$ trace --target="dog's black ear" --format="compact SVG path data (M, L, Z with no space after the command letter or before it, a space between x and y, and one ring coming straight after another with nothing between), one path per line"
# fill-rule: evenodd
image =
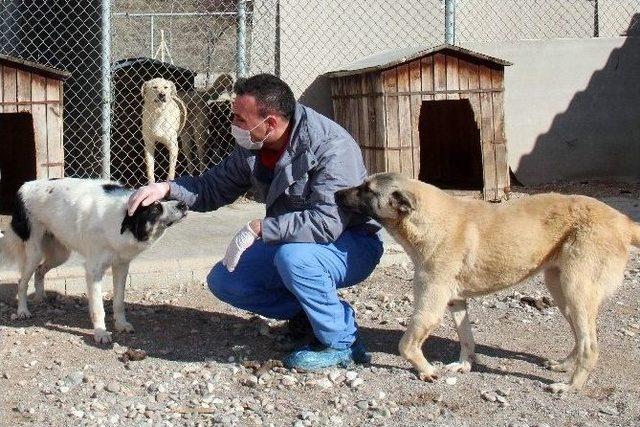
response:
M133 234L134 224L134 218L135 212L133 216L129 216L127 212L125 215L121 225L121 228L120 233L123 234L128 230L130 230Z
M149 237L146 228L146 224L147 216L143 213L143 209L138 208L134 214L130 217L126 212L122 222L120 231L123 235L126 231L130 231L133 235L138 241L146 241Z
M399 190L395 190L391 195L391 205L398 211L404 214L406 214L416 209L416 201L415 197L411 192Z

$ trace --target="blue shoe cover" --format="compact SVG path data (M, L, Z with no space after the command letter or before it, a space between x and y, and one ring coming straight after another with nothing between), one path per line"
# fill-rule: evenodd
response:
M283 363L286 367L304 371L316 371L335 366L345 367L355 363L368 363L371 359L364 346L358 339L350 348L339 350L328 347L324 347L309 345L293 352L283 359Z

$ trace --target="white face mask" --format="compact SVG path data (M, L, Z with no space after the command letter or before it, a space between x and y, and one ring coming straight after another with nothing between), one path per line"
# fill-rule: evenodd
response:
M258 150L262 147L264 142L271 132L270 132L260 141L252 141L250 132L263 123L266 119L266 118L249 130L241 128L231 123L231 133L235 140L238 145L244 148L251 150Z

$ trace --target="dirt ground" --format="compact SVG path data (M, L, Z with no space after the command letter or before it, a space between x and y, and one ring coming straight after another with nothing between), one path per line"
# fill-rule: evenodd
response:
M15 300L0 300L0 425L211 425L386 425L553 426L640 425L640 256L633 254L619 292L602 307L599 322L601 357L582 394L552 395L543 390L547 384L566 379L568 374L552 372L541 366L545 358L562 358L573 345L569 327L556 308L540 304L547 293L539 278L492 296L471 301L470 311L479 360L470 374L444 374L436 383L423 383L398 354L397 345L411 311L411 264L400 264L377 269L367 281L340 293L356 307L361 336L372 355L371 364L316 373L299 373L279 367L277 361L295 346L287 337L282 323L261 319L217 301L199 282L127 292L128 319L136 328L135 334L115 334L113 346L97 346L92 339L85 298L49 293L47 303L32 307L33 319L12 322ZM440 366L456 360L459 346L452 322L448 317L423 346L426 356ZM576 184L551 190L603 196L619 196L639 199L638 185L605 186ZM108 316L112 312L109 299L106 305Z

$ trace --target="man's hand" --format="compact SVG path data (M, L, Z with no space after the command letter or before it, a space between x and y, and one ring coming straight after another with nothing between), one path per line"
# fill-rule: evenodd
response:
M233 272L243 252L251 246L256 240L260 238L258 233L260 231L260 220L253 220L250 222L237 232L227 248L225 256L222 261L222 264L227 268L229 272ZM258 232L255 232L257 227Z
M147 206L166 197L170 190L169 184L165 182L160 182L141 187L131 195L128 201L128 215L132 217L139 205Z
M260 219L253 219L255 220L251 220L248 224L251 229L260 237L262 237L262 220Z

